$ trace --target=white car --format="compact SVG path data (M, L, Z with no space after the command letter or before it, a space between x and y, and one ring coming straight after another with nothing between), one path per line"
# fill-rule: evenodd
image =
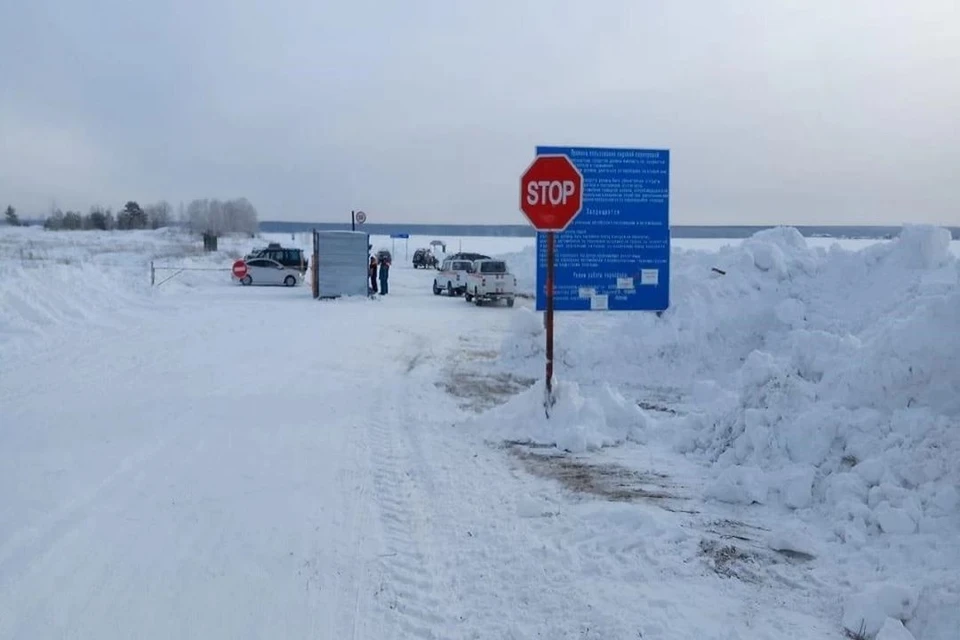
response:
M300 283L303 277L299 269L289 266L285 266L275 260L267 258L253 258L245 261L247 272L241 279L233 274L233 279L246 286L253 285L276 286L281 285L291 287Z
M437 275L435 276L433 284L433 294L438 295L445 291L449 296L462 295L466 289L466 275L472 264L469 260L448 259L443 262Z
M509 272L508 266L503 260L474 260L467 274L465 297L467 302L474 302L477 307L488 301L493 302L504 300L510 307L514 306L517 287L517 278Z

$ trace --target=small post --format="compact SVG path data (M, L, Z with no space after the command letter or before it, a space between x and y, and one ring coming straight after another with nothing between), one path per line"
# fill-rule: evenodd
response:
M544 404L546 416L549 420L549 412L555 401L552 388L553 374L554 344L554 284L555 250L555 235L554 231L548 231L546 239L547 243L546 266L546 289L545 330L546 340L545 387L546 391Z
M356 214L355 210L351 210L351 231L355 231L356 229Z
M313 229L312 235L313 239L313 262L311 271L312 283L312 294L314 299L319 299L320 295L319 286L319 235L316 229Z
M155 266L154 261L150 261L151 279L151 286L155 286Z

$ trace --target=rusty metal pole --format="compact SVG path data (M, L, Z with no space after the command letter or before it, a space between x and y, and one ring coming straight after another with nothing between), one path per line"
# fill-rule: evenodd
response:
M555 233L551 231L547 233L546 274L546 287L545 326L546 343L545 384L546 393L544 405L547 419L549 416L549 412L554 403L553 390L554 328L554 301Z

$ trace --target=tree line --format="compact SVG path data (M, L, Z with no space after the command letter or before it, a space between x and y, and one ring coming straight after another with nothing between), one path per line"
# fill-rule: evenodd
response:
M128 201L123 208L115 213L112 209L94 205L86 215L72 210L63 211L57 208L44 220L43 227L49 230L128 230L157 229L174 225L183 226L194 232L217 235L228 233L257 233L259 224L257 210L245 197L223 201L212 199L200 199L192 201L185 207L181 203L178 219L174 218L171 205L164 201L142 207L135 201ZM8 226L21 226L21 221L13 206L7 206L5 213L5 221Z

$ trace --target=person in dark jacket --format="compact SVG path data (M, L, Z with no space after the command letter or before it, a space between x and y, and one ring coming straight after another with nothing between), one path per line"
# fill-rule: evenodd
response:
M390 259L382 259L379 264L379 270L380 292L381 295L386 295L388 292L388 282L390 266Z
M377 278L377 258L371 255L368 269L369 279L369 285L371 293L375 294L378 293Z

